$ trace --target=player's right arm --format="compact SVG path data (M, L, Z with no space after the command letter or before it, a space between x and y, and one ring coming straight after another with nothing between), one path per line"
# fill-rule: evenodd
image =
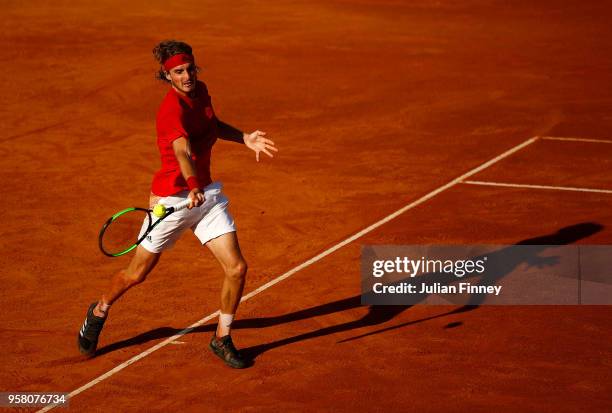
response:
M193 186L193 182L197 182L197 173L191 155L187 139L185 137L181 137L172 141L172 146L180 168L183 177L190 187ZM192 201L188 207L190 209L193 207L201 205L204 201L204 195L202 190L199 186L191 188L188 198Z

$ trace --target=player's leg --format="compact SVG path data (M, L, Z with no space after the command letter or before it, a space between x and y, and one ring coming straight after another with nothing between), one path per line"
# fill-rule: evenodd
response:
M154 253L149 251L140 245L136 248L136 252L129 264L128 267L116 273L112 278L109 288L103 293L100 301L94 312L95 315L104 317L109 307L128 290L132 287L143 282L156 265L162 253Z
M131 260L128 267L116 273L112 278L109 288L102 294L102 298L96 303L92 303L89 308L84 322L79 332L78 339L78 344L80 352L86 355L91 356L95 353L99 336L107 316L110 305L120 297L130 288L144 281L146 277L158 262L161 253L151 253L140 245Z
M241 253L237 237L236 232L229 232L205 243L220 264L224 272L224 279L221 292L221 313L226 314L235 314L241 298L247 271L247 264ZM222 334L220 336L229 334L229 330L222 326L217 330Z
M230 367L243 368L248 365L234 346L231 337L231 325L242 295L247 271L247 264L241 253L236 232L229 232L207 242L206 245L217 259L224 271L224 278L221 293L221 312L217 329L211 340L210 346L214 353L223 359Z

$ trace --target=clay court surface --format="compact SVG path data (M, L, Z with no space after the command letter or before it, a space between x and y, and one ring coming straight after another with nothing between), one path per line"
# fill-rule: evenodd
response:
M72 2L9 2L3 5L1 125L2 199L0 346L0 391L78 391L70 401L69 411L108 412L228 411L605 412L612 403L611 306L361 307L358 261L362 244L513 244L532 239L554 240L559 229L597 228L575 233L578 244L612 244L612 7L604 2L562 1L481 1L431 1L179 2L106 2L84 5ZM276 159L255 163L253 153L238 144L218 142L213 152L212 177L223 182L237 223L242 250L250 266L245 293L257 289L405 206L437 190L435 195L245 301L239 310L233 339L256 363L242 372L227 368L206 349L216 318L127 366L128 361L218 310L222 272L210 254L190 233L165 255L150 277L113 306L94 359L79 358L75 338L88 304L97 299L112 273L126 265L130 257L107 259L96 249L99 227L111 213L129 206L146 206L152 174L159 166L155 137L155 112L168 87L152 78L157 67L149 50L166 37L190 42L220 118L240 128L265 130L281 150ZM511 187L450 182L515 148L514 152L469 177L473 181L520 185ZM536 188L525 185L596 189L602 192ZM543 137L579 138L575 140L551 140ZM125 368L100 378L119 365Z

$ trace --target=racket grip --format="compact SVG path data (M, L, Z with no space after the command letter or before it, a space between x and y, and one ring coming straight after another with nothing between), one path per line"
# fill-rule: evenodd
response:
M171 210L171 212L176 212L181 210L187 208L190 203L190 199L185 199L185 200L178 203L168 208L168 210Z

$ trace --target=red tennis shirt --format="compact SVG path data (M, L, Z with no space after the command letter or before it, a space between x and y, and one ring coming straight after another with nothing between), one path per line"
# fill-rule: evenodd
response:
M154 194L160 196L169 196L189 188L182 174L172 146L173 141L184 136L188 141L189 147L196 171L198 180L202 187L211 183L210 165L211 149L217 138L217 121L206 85L198 80L196 87L196 98L191 98L181 95L172 87L163 100L159 109L156 120L157 136L157 143L161 157L161 169L155 173L151 189Z

